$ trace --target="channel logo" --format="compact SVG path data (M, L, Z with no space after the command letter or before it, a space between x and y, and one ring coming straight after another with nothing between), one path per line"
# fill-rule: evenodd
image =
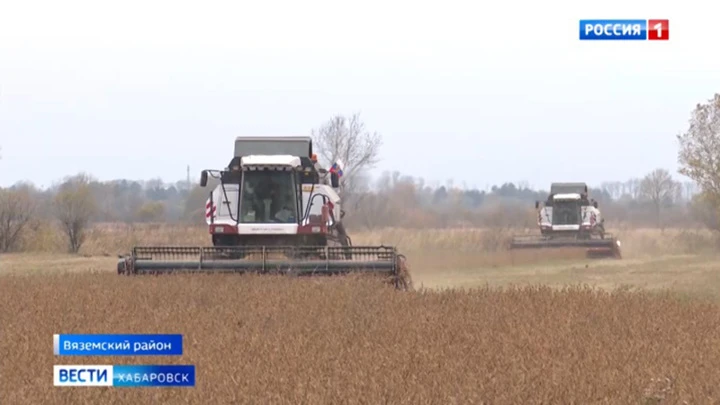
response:
M55 365L53 372L54 386L67 387L161 387L195 387L195 365Z
M113 386L113 365L54 365L54 386Z
M579 20L579 34L580 40L620 40L624 41L629 40L661 40L665 41L669 40L670 31L669 28L669 20L665 19L647 19L605 20Z

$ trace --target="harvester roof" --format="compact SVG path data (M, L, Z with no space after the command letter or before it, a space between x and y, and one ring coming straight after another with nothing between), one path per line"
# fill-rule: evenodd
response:
M291 137L237 137L235 141L234 156L239 157L253 155L289 155L301 157L311 157L313 153L312 148L312 139L308 136L293 136Z
M556 194L584 194L588 192L588 188L586 183L582 182L576 182L574 183L570 182L565 183L552 183L550 193L551 195Z

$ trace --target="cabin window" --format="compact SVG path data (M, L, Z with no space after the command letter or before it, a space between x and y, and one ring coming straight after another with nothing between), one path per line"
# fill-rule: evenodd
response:
M555 200L553 203L553 225L576 225L580 223L580 214L581 208L579 202L575 200L569 201Z
M298 213L296 175L291 171L282 171L268 169L264 170L243 171L240 211L240 223L297 223Z

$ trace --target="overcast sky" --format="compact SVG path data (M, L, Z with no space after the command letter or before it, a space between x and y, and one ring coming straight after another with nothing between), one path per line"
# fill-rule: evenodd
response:
M103 180L116 178L182 180L189 164L194 178L202 168L224 168L231 156L236 135L306 135L333 115L361 112L367 127L384 135L379 171L394 170L442 183L452 177L456 184L481 187L507 181L524 181L546 189L551 181L585 181L592 184L642 175L657 167L677 170L676 134L685 129L693 107L720 91L720 54L716 50L718 2L658 0L583 2L565 0L492 2L442 0L437 2L383 0L345 1L120 1L0 1L0 187L28 179L43 187L64 176L86 171ZM577 20L595 18L670 18L670 42L580 42Z

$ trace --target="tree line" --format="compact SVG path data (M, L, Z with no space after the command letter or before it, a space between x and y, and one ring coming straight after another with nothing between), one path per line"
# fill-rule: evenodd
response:
M213 184L208 189L183 181L167 184L158 179L146 181L117 180L100 182L87 174L82 173L65 179L57 185L44 190L25 182L0 190L0 252L13 251L22 232L40 225L55 222L66 236L70 252L77 252L84 240L87 227L94 223L120 222L129 223L163 223L204 224L205 203ZM465 189L451 184L430 187L421 179L395 172L387 172L374 181L355 179L356 187L345 205L347 226L353 229L371 229L384 226L415 227L490 226L533 226L535 219L533 212L534 201L547 199L548 192L510 183L493 186L487 190ZM591 196L597 200L609 223L623 222L640 226L691 226L694 220L687 215L694 193L690 185L673 181L666 170L659 169L640 179L633 179L623 182L609 182L590 189Z
M501 227L536 227L535 201L547 199L548 191L529 188L526 184L505 183L482 190L457 186L450 181L443 185L429 185L423 179L396 172L386 172L375 180L366 175L375 167L383 139L378 133L368 131L357 113L349 117L337 115L312 132L315 148L325 165L341 159L347 167L342 181L346 226L354 230L391 226L420 228L466 226ZM204 224L205 202L215 183L209 182L209 188L200 188L195 181L164 182L160 179L141 181L126 180L99 181L86 173L80 173L46 189L40 189L30 183L22 182L0 191L0 252L14 251L22 233L37 226L52 223L66 235L69 252L77 252L85 239L85 231L91 224L100 222ZM720 94L716 94L712 100L698 105L692 113L688 130L678 136L680 172L691 180L682 182L676 181L668 170L657 168L644 176L623 181L610 181L591 186L590 195L598 202L609 227L619 223L645 227L694 226L703 225L715 231L720 229Z

